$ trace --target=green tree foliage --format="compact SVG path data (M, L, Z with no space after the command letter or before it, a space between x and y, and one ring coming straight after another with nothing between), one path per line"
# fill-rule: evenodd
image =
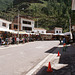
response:
M7 8L8 7L12 5L13 1L14 0L0 0L0 11L6 10Z
M12 2L11 5L7 6L8 7L5 11L1 12L0 11L0 16L8 19L11 19L15 16L17 16L17 10L19 10L21 15L34 17L35 18L31 18L35 20L35 23L37 23L37 17L39 21L38 20L39 27L46 28L44 29L51 30L55 27L61 27L65 30L63 31L69 31L69 18L72 14L71 7L71 0L13 0L13 8L12 6ZM22 9L23 7L23 11Z

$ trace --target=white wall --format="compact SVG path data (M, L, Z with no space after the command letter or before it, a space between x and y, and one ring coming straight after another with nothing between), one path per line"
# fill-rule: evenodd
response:
M41 33L39 34L43 33L46 33L46 30L40 30L34 29L33 32L36 33Z
M31 27L33 31L35 22L34 21L23 18L21 18L21 31L23 26L26 27ZM23 21L27 21L31 22L31 25L27 24L23 24Z
M56 34L60 34L61 31L62 34L62 29L55 29L55 34ZM58 33L57 32L58 30Z
M10 24L12 23L3 19L0 19L0 27L3 28L9 29L9 24ZM6 27L2 26L3 23L6 23Z

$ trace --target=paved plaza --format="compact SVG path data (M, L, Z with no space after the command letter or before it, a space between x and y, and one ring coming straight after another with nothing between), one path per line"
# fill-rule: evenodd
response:
M24 75L30 71L32 69L46 57L51 53L47 52L49 50L55 47L56 49L57 45L58 47L59 41L34 41L36 42L31 42L23 44L17 45L11 45L7 47L2 46L1 48L0 46L0 75Z

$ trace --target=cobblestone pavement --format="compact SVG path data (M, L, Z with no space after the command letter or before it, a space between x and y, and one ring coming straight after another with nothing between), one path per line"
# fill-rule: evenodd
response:
M55 56L52 60L50 60L50 58L47 60L41 68L42 69L37 70L39 71L33 74L34 75L75 75L75 47L73 46L67 46L69 47L65 50L67 51L63 51L63 46L61 46L59 50L59 48L55 51L57 52L53 52L53 56L55 54L57 54L58 50L60 52L61 56L59 57ZM47 72L48 66L48 62L51 61L51 67L52 67L53 72Z

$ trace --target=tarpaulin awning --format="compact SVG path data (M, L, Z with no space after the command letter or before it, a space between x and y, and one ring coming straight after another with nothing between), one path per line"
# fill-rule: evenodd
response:
M0 28L0 31L5 31L9 32L9 30L5 28Z
M55 35L59 35L64 36L64 34L62 33L58 33L56 34L52 34Z
M55 33L42 33L40 34L47 35L53 35Z

